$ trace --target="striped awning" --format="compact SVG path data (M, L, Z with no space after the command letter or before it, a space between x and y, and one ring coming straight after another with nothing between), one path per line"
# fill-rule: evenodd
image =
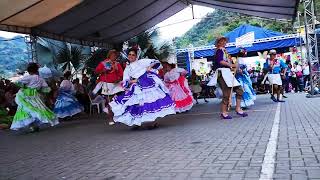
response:
M256 16L271 18L291 19L296 15L297 0L262 0L258 1L254 0L0 0L0 30L13 32L30 34L78 44L93 46L107 46L127 40L132 37L139 34L180 11L191 4L195 4L233 11Z

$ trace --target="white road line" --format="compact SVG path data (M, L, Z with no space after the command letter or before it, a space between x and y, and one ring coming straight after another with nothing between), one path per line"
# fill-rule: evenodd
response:
M272 180L273 175L274 171L275 164L276 152L278 137L279 132L280 114L280 104L282 103L279 103L278 102L276 111L272 128L269 140L266 151L265 153L259 180Z

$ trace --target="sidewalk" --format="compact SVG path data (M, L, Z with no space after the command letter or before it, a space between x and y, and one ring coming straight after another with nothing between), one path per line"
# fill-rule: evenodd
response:
M19 179L23 180L42 179L50 180L65 179L111 180L116 179L182 179L259 179L264 161L271 131L274 125L277 103L272 102L268 95L259 95L255 106L249 110L249 117L244 118L236 116L233 111L234 120L220 120L219 115L219 100L213 99L206 105L201 99L199 104L194 107L191 112L168 117L161 121L159 129L148 131L133 131L122 125L110 127L105 125L101 115L62 124L58 127L27 135L17 135L4 131L0 131L0 179ZM304 94L288 94L289 98L280 107L281 112L277 143L276 155L272 176L276 179L312 179L320 178L320 166L319 162L320 150L320 123L320 99L306 99Z

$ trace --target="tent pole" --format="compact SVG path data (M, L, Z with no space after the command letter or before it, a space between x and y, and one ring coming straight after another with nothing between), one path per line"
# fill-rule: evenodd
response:
M37 53L37 47L36 49L37 43L37 36L30 34L32 35L26 36L25 37L25 42L27 46L28 56L29 59L28 60L29 62L33 62L37 63L38 62Z
M193 19L195 19L194 11L194 7L191 3L192 15Z
M301 14L298 10L297 14L298 24L299 40L300 39L299 43L301 56L302 58L302 42L301 29L301 25L300 18Z
M319 62L318 56L317 37L315 31L315 24L316 20L313 0L305 0L303 1L304 5L304 23L305 29L306 43L306 47L307 52L306 54L308 63L309 61L310 79L310 85L311 89L310 94L307 95L307 97L316 97L314 92L315 88L320 79Z

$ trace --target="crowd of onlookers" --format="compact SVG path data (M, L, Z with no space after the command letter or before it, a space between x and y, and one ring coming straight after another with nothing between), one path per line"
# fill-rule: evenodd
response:
M15 102L15 94L18 92L19 88L14 83L7 79L1 79L0 82L0 107L1 109L5 109L8 113L10 115L14 115L16 110L17 106Z
M309 64L304 62L302 66L297 62L292 63L289 61L286 62L288 69L287 67L285 72L283 69L281 76L282 74L285 78L283 80L283 91L287 93L292 92L300 92L307 91L309 86L310 79L310 75ZM257 93L267 93L270 89L268 81L267 80L264 84L263 79L264 81L265 76L268 71L262 68L258 67L259 68L253 68L249 70L248 70L253 86Z
M283 93L296 92L294 93L301 92L310 92L310 72L309 63L305 62L306 63L300 63L296 62L292 63L289 59L286 62L287 67L285 75L283 70L282 75L286 76L283 80ZM268 80L266 77L268 70L263 68L259 65L255 66L257 67L247 68L248 73L252 82L252 85L257 94L263 94L270 93L271 91ZM200 96L205 97L214 97L214 87L207 87L206 84L212 75L213 75L214 71L212 71L205 76L201 78L202 80L201 87L202 85L202 91ZM317 85L315 85L316 89L315 93L319 93L318 90Z
M4 128L8 128L17 109L17 106L15 102L15 94L18 92L19 88L13 83L10 80L1 78L0 81L0 129Z

